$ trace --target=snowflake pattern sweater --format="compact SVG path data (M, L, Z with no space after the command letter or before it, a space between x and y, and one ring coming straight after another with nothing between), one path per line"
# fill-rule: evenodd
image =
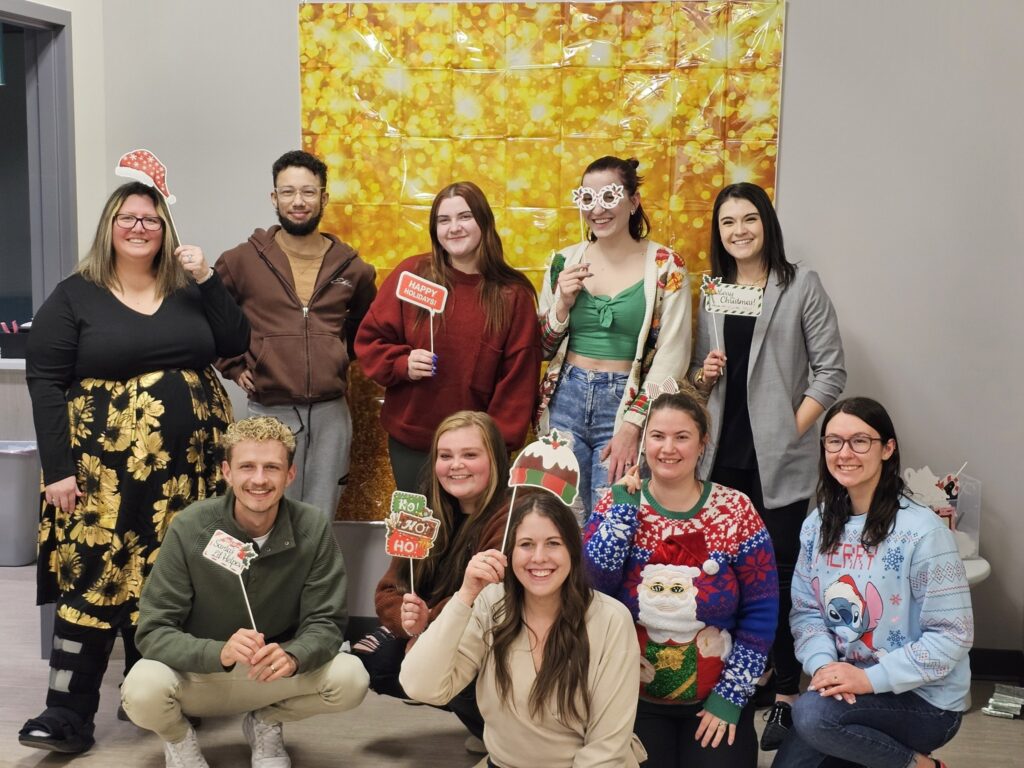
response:
M904 499L891 534L875 549L866 549L861 542L866 515L850 516L835 549L827 556L820 553L821 510L817 510L805 521L801 533L801 552L792 586L793 609L790 617L797 657L810 675L824 664L839 660L864 668L875 693L914 691L935 707L949 711L965 711L970 683L968 652L973 642L973 614L965 570L950 532L934 511Z
M598 503L584 528L584 558L594 588L619 599L631 610L637 631L642 665L640 697L646 700L669 704L705 703L703 707L719 718L735 724L765 667L767 654L773 642L778 616L778 581L772 545L764 524L746 495L715 483L705 483L700 499L692 509L682 513L664 509L651 497L646 480L638 494L630 494L619 484Z

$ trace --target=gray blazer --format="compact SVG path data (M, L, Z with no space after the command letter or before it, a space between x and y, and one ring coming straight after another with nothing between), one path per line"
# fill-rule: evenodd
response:
M813 496L817 478L818 434L813 425L801 437L796 434L795 412L805 396L811 397L827 409L838 399L846 383L843 349L835 310L816 273L798 267L794 279L784 292L772 278L765 288L762 313L756 320L751 345L747 379L747 396L750 419L765 506L774 509ZM691 379L715 344L714 322L720 341L724 340L723 315L707 313L702 302L698 315L698 326L689 373ZM708 407L712 420L710 441L699 469L701 477L709 477L716 456L725 401L726 382L722 377L709 394Z

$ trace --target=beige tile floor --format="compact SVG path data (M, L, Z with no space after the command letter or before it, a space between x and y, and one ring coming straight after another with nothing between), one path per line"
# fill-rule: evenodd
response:
M0 568L0 635L4 650L0 676L0 768L56 767L73 764L74 768L163 767L162 746L156 737L115 718L121 656L113 660L103 687L100 713L97 717L97 746L74 760L21 746L15 737L24 720L42 709L48 666L39 656L38 610L34 607L33 568ZM370 693L363 705L353 712L333 717L320 717L287 726L285 734L295 768L374 768L386 766L433 768L471 768L479 760L464 751L465 734L453 715L423 706L412 706ZM974 706L955 740L937 753L953 768L1024 767L1024 721L997 720L980 714L979 708L991 693L992 684L976 683L973 689ZM240 730L241 717L205 720L198 736L211 767L248 767L249 751ZM758 768L769 768L772 755L761 754Z

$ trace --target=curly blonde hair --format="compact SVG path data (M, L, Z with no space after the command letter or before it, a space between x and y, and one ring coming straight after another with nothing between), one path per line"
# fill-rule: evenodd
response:
M295 438L291 430L277 418L268 416L251 417L232 423L221 438L221 445L225 453L225 458L230 464L233 447L243 441L261 442L270 441L277 441L284 445L287 455L288 465L291 466L296 448Z

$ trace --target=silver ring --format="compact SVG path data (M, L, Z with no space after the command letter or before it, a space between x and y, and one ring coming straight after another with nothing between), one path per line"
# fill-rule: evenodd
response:
M272 672L276 672L276 667L273 663L272 665L271 663L270 668Z

